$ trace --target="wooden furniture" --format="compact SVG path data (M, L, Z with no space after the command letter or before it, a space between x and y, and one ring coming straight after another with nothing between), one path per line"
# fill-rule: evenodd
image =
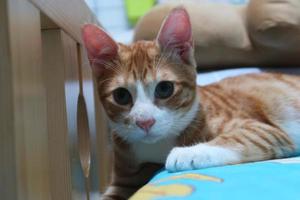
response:
M51 200L92 199L91 192L98 192L104 188L108 178L110 157L107 147L107 129L85 52L83 48L80 34L82 23L97 23L96 19L82 0L0 0L0 140L0 200Z

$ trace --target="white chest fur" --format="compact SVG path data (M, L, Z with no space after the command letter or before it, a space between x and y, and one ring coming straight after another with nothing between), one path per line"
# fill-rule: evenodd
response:
M132 145L132 149L135 155L138 162L141 163L148 162L164 164L168 155L172 149L176 146L176 138L167 138L169 139L164 139L155 143L151 144L144 143L140 142L139 143L135 143Z

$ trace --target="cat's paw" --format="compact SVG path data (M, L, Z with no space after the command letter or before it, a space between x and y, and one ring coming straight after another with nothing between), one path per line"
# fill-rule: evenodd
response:
M225 164L235 163L239 162L240 158L239 159L239 154L231 150L221 147L216 146L212 146L205 144L199 144L194 146L188 147L175 147L170 153L167 158L165 166L168 171L173 172L188 170L198 169L216 166L227 165Z

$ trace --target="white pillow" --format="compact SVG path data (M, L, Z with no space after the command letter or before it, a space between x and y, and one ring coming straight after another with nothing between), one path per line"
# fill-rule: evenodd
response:
M253 73L258 73L262 71L258 68L240 68L238 69L219 70L217 71L205 73L199 73L197 76L197 84L201 86L207 85L212 83L217 82L223 79L228 77L232 77L244 74Z

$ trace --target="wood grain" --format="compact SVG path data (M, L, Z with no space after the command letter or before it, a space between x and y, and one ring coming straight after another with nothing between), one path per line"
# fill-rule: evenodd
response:
M107 145L107 129L103 112L99 107L98 96L94 85L92 76L85 52L82 47L80 35L82 23L91 22L97 23L93 15L81 0L73 0L71 7L69 1L63 0L1 0L0 5L0 47L0 154L0 188L1 200L50 200L90 199L90 192L99 192L99 181L103 189L108 180L108 168L110 160L105 147L98 145ZM84 140L78 139L76 118L77 112L77 100L80 93L86 103L86 109L85 125L91 130L84 132L90 136L91 146L85 155L90 155L90 166L85 164L86 178L81 167L79 152L82 147L77 145Z
M86 5L83 0L71 0L73 1L67 0L28 0L31 2L38 8L50 19L62 29L76 41L81 42L81 28L83 24L88 23L92 23L99 24L99 23L94 15Z
M5 163L6 167L1 166L5 171L3 182L4 189L1 193L1 198L11 200L18 199L31 200L50 199L48 165L48 160L46 110L46 96L41 67L41 47L40 18L39 11L27 1L21 0L8 0L1 3L0 11L5 13L3 21L4 29L0 36L5 45L1 45L1 75L1 100L0 104L1 108L0 117L1 129L1 146L3 145L7 155L1 154L1 164Z
M72 200L71 187L71 167L69 153L69 133L67 121L65 91L65 62L64 51L62 43L62 34L60 30L48 30L42 31L43 51L43 76L46 84L47 98L47 119L48 139L49 151L50 181L50 186L52 197L52 199Z
M3 199L17 199L17 178L15 173L16 169L15 156L15 148L14 123L13 118L14 120L13 97L12 72L10 55L9 32L8 28L9 26L8 18L7 1L0 1L0 22L1 26L0 31L0 42L1 46L0 51L0 108L0 160L1 164L0 177L0 193Z

